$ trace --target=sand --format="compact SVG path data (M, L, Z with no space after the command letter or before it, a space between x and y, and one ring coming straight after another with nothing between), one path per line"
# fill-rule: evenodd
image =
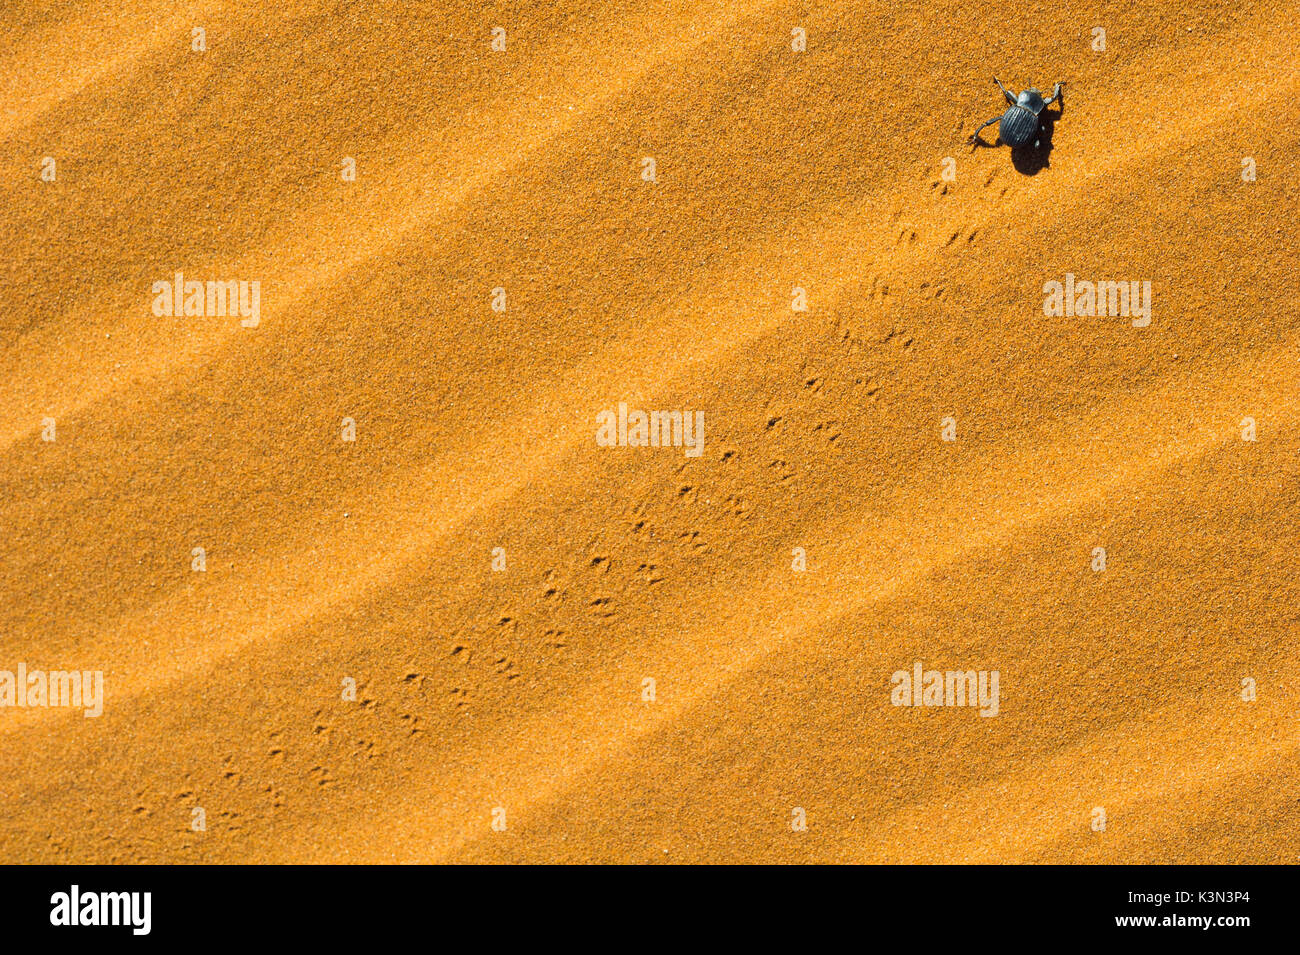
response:
M739 2L414 4L400 0L198 3L128 0L109 8L42 0L0 12L0 419L0 670L102 672L102 715L67 706L0 706L0 860L7 862L1296 862L1299 831L1296 664L1300 647L1300 365L1296 326L1300 15L1294 6L1183 0L1015 5ZM1068 84L1047 150L970 149L965 137L1004 108L993 75L1014 89ZM188 280L259 282L256 328L231 315L157 315L155 287L181 271ZM702 449L601 445L598 414L634 410L704 412ZM1045 315L1044 284L1077 280L1150 282L1151 317ZM970 706L896 706L898 677L922 668L999 675L996 716Z

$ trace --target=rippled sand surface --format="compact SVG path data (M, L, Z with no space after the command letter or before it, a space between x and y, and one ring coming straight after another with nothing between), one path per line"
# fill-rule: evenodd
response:
M0 668L103 673L102 715L53 706L0 706L0 858L7 862L1296 862L1299 830L1296 666L1300 648L1299 56L1296 6L1201 0L992 5L853 2L293 3L35 0L0 10ZM1036 154L965 145L974 128L1006 108L992 76L1013 88L1067 86ZM595 439L600 415L629 410L702 412L702 447L605 447ZM1150 319L1045 314L1045 284L1070 281L1150 282ZM996 716L983 707L894 705L919 660L923 670L998 673ZM155 289L182 281L259 283L256 315L170 314Z

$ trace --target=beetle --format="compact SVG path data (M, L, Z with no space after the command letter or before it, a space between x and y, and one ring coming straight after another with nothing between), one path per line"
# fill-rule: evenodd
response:
M991 119L982 125L968 140L972 147L976 143L982 130L993 123L999 123L999 140L1012 147L1024 146L1032 141L1035 148L1039 146L1042 130L1040 115L1044 109L1059 100L1064 84L1058 82L1050 99L1044 101L1040 91L1033 88L1025 89L1017 95L1005 88L998 79L993 78L1010 105L1002 116Z

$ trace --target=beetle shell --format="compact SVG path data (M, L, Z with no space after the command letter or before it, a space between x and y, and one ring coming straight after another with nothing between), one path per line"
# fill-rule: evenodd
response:
M999 124L999 136L1004 143L1013 147L1022 146L1033 141L1036 137L1039 124L1038 117L1031 111L1018 105L1009 107L1002 117Z

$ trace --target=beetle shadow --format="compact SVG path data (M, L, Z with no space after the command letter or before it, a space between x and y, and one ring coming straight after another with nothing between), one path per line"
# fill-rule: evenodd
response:
M1052 138L1056 121L1060 119L1064 111L1064 94L1055 103L1056 108L1044 110L1039 116L1042 126L1042 131L1037 148L1032 145L1011 148L1012 166L1023 175L1032 176L1050 166L1050 155L1052 148Z

